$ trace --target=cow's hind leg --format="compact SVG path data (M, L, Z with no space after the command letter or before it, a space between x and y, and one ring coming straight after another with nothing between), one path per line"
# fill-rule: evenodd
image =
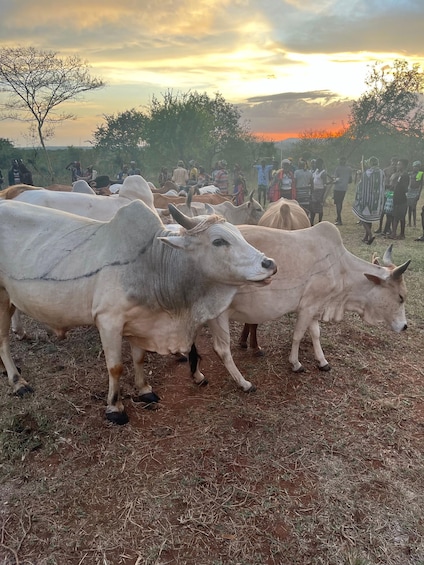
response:
M192 377L195 383L200 386L206 386L208 383L208 381L200 370L200 365L201 357L198 352L195 344L193 343L190 350L188 359Z
M320 340L320 328L318 320L314 320L309 326L309 331L312 341L314 352L315 357L318 362L318 368L322 371L328 371L332 368L325 358L321 345Z
M258 324L245 324L242 331L239 341L239 346L243 349L247 349L248 345L247 344L247 340L249 337L249 346L253 351L253 355L259 357L264 356L264 352L258 344L257 337L257 330Z
M9 297L6 291L3 288L0 292L0 356L6 372L7 372L8 380L12 388L15 395L21 396L34 391L31 387L21 376L12 358L10 350L10 341L9 337L11 320L12 315L14 311L14 307L10 302Z
M23 340L28 338L28 336L23 326L22 320L21 313L17 308L13 313L11 323L13 332L19 340Z
M299 351L300 343L304 336L306 329L308 326L308 322L304 320L301 314L298 314L293 333L292 344L289 360L292 366L292 371L299 373L304 371L304 367L299 361Z
M129 339L134 367L134 383L136 395L133 399L136 402L140 402L145 404L147 408L154 409L159 401L160 399L158 395L152 391L152 387L146 383L144 373L144 361L146 352Z

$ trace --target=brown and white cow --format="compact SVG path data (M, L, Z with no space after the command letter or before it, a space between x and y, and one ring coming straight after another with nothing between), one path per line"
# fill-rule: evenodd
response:
M397 267L391 261L391 246L385 254L384 266L368 262L353 255L344 246L338 229L328 222L322 222L308 229L287 231L257 226L239 226L241 232L248 242L267 254L271 254L285 268L277 273L268 287L262 288L241 287L235 295L230 306L217 318L208 322L213 340L213 347L238 385L245 391L252 391L253 385L243 377L233 361L230 348L230 320L251 324L256 324L277 319L288 313L297 313L289 359L293 371L300 372L303 368L299 360L299 345L306 331L311 335L315 357L321 370L330 369L321 347L319 319L325 322L342 320L346 311L355 312L366 322L372 325L383 323L394 331L399 332L407 328L405 309L406 287L402 276L411 261ZM192 347L190 362L195 382L200 383L204 378L198 367L194 369L196 362L196 348Z

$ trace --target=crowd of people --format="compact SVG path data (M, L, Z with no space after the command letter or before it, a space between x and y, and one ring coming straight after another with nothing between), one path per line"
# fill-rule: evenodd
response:
M370 157L367 162L362 163L352 209L365 231L363 241L369 245L374 241L377 234L393 240L405 240L406 223L408 219L408 227L416 228L417 214L417 206L422 192L424 176L423 168L420 161L414 161L411 168L407 159L393 156L387 168L381 168L377 157ZM415 240L424 242L424 206L421 213L421 221L423 229L423 235ZM378 222L378 228L372 233L372 222Z
M407 159L392 156L387 167L381 169L379 159L373 156L356 167L349 165L344 157L340 157L332 175L327 171L322 158L308 160L300 158L296 166L291 158L283 158L279 167L277 161L262 159L254 163L252 168L256 171L258 201L264 207L282 197L297 201L308 214L311 224L322 221L325 201L331 192L336 210L335 226L343 225L342 213L344 200L350 183L355 182L355 192L352 210L358 221L364 228L363 242L370 245L378 235L391 239L405 239L406 226L417 228L417 215L423 229L423 234L415 240L424 242L424 207L417 212L424 181L424 174L421 161L413 161L410 167ZM187 191L192 186L200 187L214 185L224 194L232 195L236 205L242 204L247 194L246 177L240 165L235 164L230 173L227 161L222 159L216 162L209 174L196 160L189 160L187 167L181 159L172 170L162 166L157 181L161 189L170 180L181 190ZM93 165L83 169L79 161L74 161L65 167L71 174L71 182L86 180L96 191L116 183L122 183L127 176L142 173L135 161L123 165L114 182L106 175L99 176ZM33 184L32 174L21 159L13 159L8 174L8 184ZM0 170L0 189L4 188L4 179ZM378 222L378 226L373 233L373 224Z
M206 172L204 167L194 160L190 160L186 166L184 160L179 160L176 167L171 171L166 167L162 167L157 180L159 188L163 188L168 181L172 181L180 190L185 191L194 186L199 188L212 185L218 188L223 195L233 195L235 204L238 205L242 204L247 193L247 189L245 176L240 165L235 164L231 174L228 168L228 164L226 160L221 160L217 161L212 169L211 173Z

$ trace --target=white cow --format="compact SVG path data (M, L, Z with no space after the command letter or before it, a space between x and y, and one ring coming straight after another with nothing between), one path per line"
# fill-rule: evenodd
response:
M406 288L402 276L411 261L397 267L392 264L390 247L386 253L383 262L389 266L382 266L365 261L353 255L344 247L338 228L327 222L322 222L313 227L292 231L288 231L256 226L238 226L241 232L248 242L265 253L273 256L285 268L277 273L269 287L260 289L245 286L238 290L229 308L218 317L208 322L213 338L213 347L238 385L245 391L253 390L253 385L242 376L231 357L229 320L250 324L257 324L277 319L288 313L296 312L297 316L289 360L295 373L304 369L299 361L299 345L306 331L311 335L315 357L321 370L329 370L329 365L321 348L319 321L341 321L347 311L355 312L371 325L384 323L397 333L407 328L404 303L406 296ZM198 384L205 379L197 367L193 374L195 380ZM190 355L191 368L195 362L196 351L194 346Z
M73 192L52 191L42 188L37 188L26 185L15 185L1 192L0 199L11 199L36 205L59 210L102 221L110 220L120 208L127 205L134 200L139 199L144 202L159 216L154 204L153 196L147 181L139 175L133 175L126 178L121 186L119 196L100 196L83 192L84 184L91 190L85 180L76 181L73 186ZM24 340L27 336L23 326L19 310L15 310L12 320L12 330L16 335L18 339ZM77 184L81 190L74 191Z
M95 195L96 193L85 180L76 180L72 185L72 192L82 193Z
M164 354L188 351L198 328L208 320L217 316L229 306L238 286L247 282L267 282L276 269L274 261L255 249L244 240L237 228L217 217L186 218L173 206L171 212L184 229L179 236L167 231L158 217L140 200L120 208L110 222L101 222L58 211L11 200L0 202L0 356L15 394L23 395L32 389L19 373L11 357L9 341L10 321L14 306L60 333L79 325L96 325L99 331L109 376L109 389L106 415L110 421L120 424L128 421L121 398L119 382L123 369L121 351L122 336L130 342L135 370L135 385L142 401L155 403L158 399L144 379L143 358L146 350Z
M191 209L191 215L193 216L201 214L219 214L229 222L235 225L240 225L244 224L253 225L257 224L264 213L264 209L259 202L253 198L253 192L249 195L249 200L238 206L235 206L231 201L226 201L219 204L213 204L193 202L187 204L178 205L179 209L185 213L189 213Z
M120 208L127 205L136 198L143 201L156 213L152 193L145 179L137 174L126 178L122 185L119 196L102 196L77 192L70 192L52 191L42 188L37 188L26 185L16 185L0 192L0 199L10 199L64 211L81 216L103 221L110 220Z

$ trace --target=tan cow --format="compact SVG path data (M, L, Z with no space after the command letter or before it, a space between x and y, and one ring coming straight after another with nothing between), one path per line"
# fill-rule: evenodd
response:
M208 322L213 339L213 347L238 385L245 391L253 390L253 385L244 378L234 363L230 348L230 320L252 324L275 320L290 312L297 314L289 360L295 373L304 371L299 359L299 345L307 330L310 334L319 370L329 370L330 366L321 348L319 319L326 322L343 320L345 312L354 312L371 325L383 324L398 333L407 328L405 312L406 287L402 276L411 261L396 267L391 259L392 245L387 250L383 259L384 266L368 262L352 254L344 247L339 230L329 222L321 222L311 228L291 231L277 230L260 226L239 226L240 231L248 242L265 253L274 257L278 265L284 265L284 270L279 270L268 287L255 289L245 286L237 291L229 308L217 318ZM195 382L200 383L205 379L196 366L196 349L193 345L190 355L190 364Z
M290 200L282 198L274 203L271 203L259 221L257 225L286 230L294 230L306 228L311 226L309 217L305 211L296 200ZM257 324L245 324L239 340L240 348L247 349L247 341L249 338L249 345L255 356L263 356L263 351L259 345L257 339Z
M290 200L282 198L277 201L270 204L260 219L257 225L286 230L293 230L306 228L311 226L309 218L304 209L300 206L296 200Z

